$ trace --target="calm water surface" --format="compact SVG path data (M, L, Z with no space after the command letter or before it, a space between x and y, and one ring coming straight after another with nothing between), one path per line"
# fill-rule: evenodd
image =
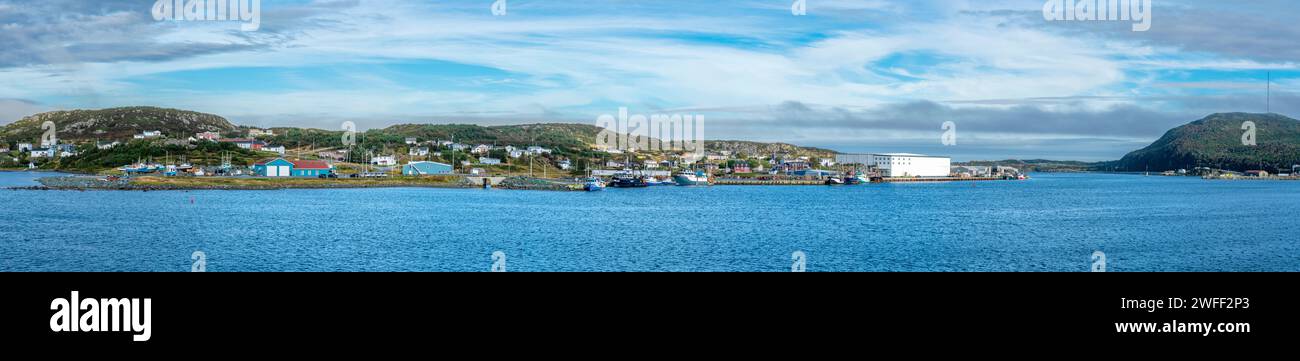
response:
M487 271L495 250L506 253L508 271L790 271L791 251L805 251L808 271L1087 271L1093 250L1105 251L1110 271L1300 271L1300 182L1254 181L1205 181L1198 178L1092 174L1037 174L1027 182L1003 182L767 187L723 186L703 188L662 187L579 193L452 189L358 189L324 190L144 192L0 191L0 202L8 212L0 225L0 271L189 271L192 251L203 250L208 256L208 271ZM49 173L0 172L0 187L34 185L33 179Z

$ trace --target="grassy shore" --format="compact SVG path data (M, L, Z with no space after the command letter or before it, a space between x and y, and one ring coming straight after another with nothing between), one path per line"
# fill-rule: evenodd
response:
M72 190L260 190L293 189L358 188L411 187L444 188L467 188L475 186L459 177L404 177L352 179L348 178L331 179L299 178L214 177L167 177L149 176L111 180L100 177L74 176L72 177L49 177L37 179L43 186L30 188L41 189Z
M423 177L359 178L318 179L314 178L267 178L245 177L166 177L146 176L134 178L130 181L130 185L158 189L276 189L299 188L363 188L386 187L471 187L458 177L439 177L435 176Z

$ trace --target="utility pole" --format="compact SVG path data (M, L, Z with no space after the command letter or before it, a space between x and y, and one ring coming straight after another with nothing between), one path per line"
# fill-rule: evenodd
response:
M534 176L533 171L533 162L535 155L531 148L534 146L535 142L535 134L531 134L530 145L528 150L530 157L529 177L531 178ZM528 132L533 133L531 125Z

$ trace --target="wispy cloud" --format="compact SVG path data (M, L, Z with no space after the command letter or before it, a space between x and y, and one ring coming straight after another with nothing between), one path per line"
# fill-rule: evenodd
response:
M808 16L792 16L789 1L512 2L508 16L491 16L488 1L433 2L361 0L266 2L261 31L244 33L230 23L159 23L149 17L149 1L0 1L0 42L13 46L0 54L0 98L29 99L44 105L30 108L0 102L0 123L44 109L145 105L160 105L216 113L247 124L334 127L339 120L355 120L362 128L417 121L485 123L592 120L623 105L637 112L686 111L707 115L710 137L793 141L861 149L883 144L903 150L928 147L942 121L956 121L971 142L935 151L959 154L1030 153L1100 158L1119 156L1128 144L1149 140L1167 128L1214 111L1261 111L1262 97L1253 87L1271 70L1276 81L1275 111L1297 111L1300 103L1291 93L1300 72L1300 47L1286 14L1295 6L1286 1L1158 3L1153 30L1136 34L1120 24L1042 21L1040 1L958 1L808 0Z

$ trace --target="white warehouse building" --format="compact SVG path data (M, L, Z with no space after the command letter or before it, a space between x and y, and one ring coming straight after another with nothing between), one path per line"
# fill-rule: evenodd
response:
M883 177L948 177L951 172L951 161L950 157L930 156L907 153L884 153L882 154L836 154L836 163L843 164L860 164L877 169Z

